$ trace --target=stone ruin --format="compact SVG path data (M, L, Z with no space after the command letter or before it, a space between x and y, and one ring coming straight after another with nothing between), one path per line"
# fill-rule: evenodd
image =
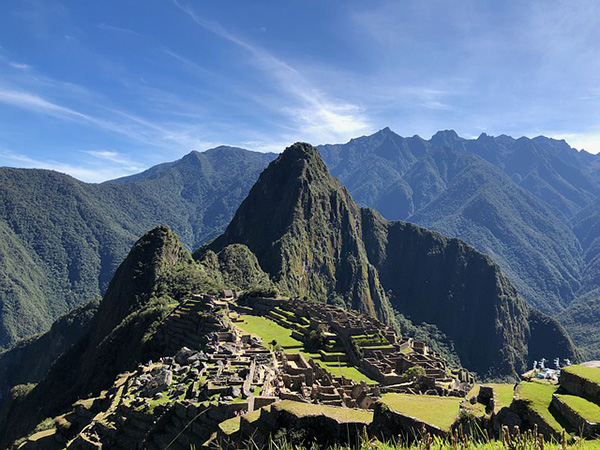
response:
M399 337L392 329L375 318L355 311L347 310L331 305L304 301L297 299L293 300L260 298L253 300L251 307L242 305L237 307L238 311L266 316L284 327L292 329L292 337L305 342L311 331L325 328L327 338L337 345L337 351L330 353L321 350L321 357L324 361L333 360L345 361L349 360L369 377L382 385L382 391L389 392L424 393L439 395L452 395L464 397L468 392L474 381L472 376L466 369L450 369L442 357L429 349L425 343L416 339ZM404 374L410 367L419 366L425 370L425 377L417 382L405 380Z

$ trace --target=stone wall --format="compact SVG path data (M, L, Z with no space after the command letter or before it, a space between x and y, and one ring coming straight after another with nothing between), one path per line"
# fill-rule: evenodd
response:
M600 433L600 423L591 423L582 417L557 395L553 395L551 406L560 412L570 424L576 428L579 434L583 437L589 437L594 436Z
M572 395L581 396L588 396L593 397L596 401L600 402L600 385L586 379L567 370L562 370L560 376L560 384L563 389Z

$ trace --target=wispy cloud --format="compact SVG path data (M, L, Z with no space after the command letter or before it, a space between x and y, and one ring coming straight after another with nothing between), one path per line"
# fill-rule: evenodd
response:
M297 70L289 64L268 51L249 41L234 34L215 21L207 20L197 14L195 10L177 0L173 3L191 18L198 25L244 50L252 56L251 61L264 73L276 82L279 90L285 93L295 101L287 105L279 107L281 112L285 113L299 128L299 133L304 139L308 139L318 142L325 142L336 141L350 138L370 129L371 126L363 108L358 105L332 98L319 89Z
M130 173L139 172L145 169L145 168L124 155L114 151L86 151L84 152L100 160L105 161L111 162L116 164L124 170Z
M107 24L103 22L103 23L98 24L98 28L102 29L102 30L115 32L127 34L127 35L140 36L140 34L135 31L129 29L116 26Z
M12 68L24 71L30 70L31 68L31 66L27 64L23 63L16 62L14 61L10 61L9 64Z
M154 147L172 149L174 145L182 146L186 151L195 148L206 148L212 143L196 138L190 127L179 124L173 124L169 127L156 123L122 110L108 106L94 105L98 109L102 109L114 117L119 117L118 121L105 119L96 115L85 113L49 100L31 92L0 88L0 102L36 113L69 120L81 122L101 130L119 134L135 141Z
M53 160L44 160L32 158L26 155L14 152L0 150L0 160L12 166L23 168L32 168L52 170L68 174L82 181L93 183L103 182L105 180L117 178L139 172L138 167L134 170L130 167L124 167L120 164L85 164L77 165L69 164Z
M0 88L0 102L38 113L47 114L55 116L74 118L90 121L94 121L94 119L84 114L54 103L32 93L16 90Z

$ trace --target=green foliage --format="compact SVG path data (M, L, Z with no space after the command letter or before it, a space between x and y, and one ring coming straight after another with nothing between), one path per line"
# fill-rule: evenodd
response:
M425 376L426 372L424 368L420 366L415 366L408 368L402 375L404 381L412 381L417 380Z
M326 343L326 327L321 323L316 330L312 330L309 334L305 343L305 349L310 352L317 351L324 348Z
M28 383L26 384L21 384L13 386L10 390L10 396L12 400L17 399L23 397L24 397L30 393L36 385L35 383Z
M456 366L460 366L460 359L457 354L454 344L437 326L424 322L420 324L416 325L403 315L397 312L396 319L402 335L406 337L411 337L423 341L434 351L440 354L451 364Z
M8 348L19 339L48 329L55 319L78 305L104 294L113 275L136 239L148 230L160 224L167 224L177 231L187 248L195 248L224 229L260 172L275 155L230 148L222 148L201 153L193 152L179 161L158 166L136 176L101 184L86 184L60 173L42 170L0 168L0 259L3 263L0 272L0 349Z
M39 432L48 430L56 427L56 423L54 418L46 418L37 425L34 429L32 433L33 434Z
M245 301L250 301L257 298L278 298L279 294L277 289L273 287L255 287L243 293L240 297L240 301L244 302Z

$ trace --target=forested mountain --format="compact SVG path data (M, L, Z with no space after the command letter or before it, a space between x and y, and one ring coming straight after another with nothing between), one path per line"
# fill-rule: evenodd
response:
M600 287L599 197L600 157L573 150L566 143L541 137L536 139L482 136L473 140L461 139L454 131L441 131L427 141L417 136L404 139L387 128L373 135L354 139L345 144L320 146L320 151L332 174L339 178L360 205L372 207L388 219L403 219L466 241L495 260L528 302L550 315L561 314L569 328L580 321L571 319L571 308L581 312ZM201 153L193 152L178 161L158 165L142 173L97 185L83 183L60 173L38 170L0 169L0 262L0 348L7 348L17 339L48 328L55 318L105 291L109 279L137 236L161 222L170 225L189 249L204 243L223 230L262 169L276 156L227 147L221 147ZM591 332L574 333L578 343L588 348Z
M253 152L229 147L221 147L202 153L192 152L180 160L155 167L138 175L101 184L86 184L64 174L43 170L0 168L0 349L8 347L18 339L48 329L54 320L74 307L104 293L114 272L138 237L158 224L167 223L176 231L188 248L194 248L222 231L264 167L276 155Z
M319 150L331 171L350 191L359 204L372 207L388 219L406 220L463 240L492 257L515 284L526 300L548 314L559 314L573 302L585 305L600 285L598 274L600 194L599 156L574 150L564 142L543 137L514 139L505 135L494 137L483 134L476 140L461 139L454 131L440 131L428 141L418 137L402 138L387 128L373 135L354 139L345 144L320 146ZM588 348L589 342L576 336L578 342ZM565 320L565 324L572 326L573 320ZM582 331L582 337L591 335ZM569 316L568 310L561 317Z
M526 305L513 286L493 261L458 239L451 239L412 224L388 221L371 209L359 208L345 188L330 175L317 150L308 144L294 144L268 166L243 202L224 234L196 252L198 258L210 250L220 252L230 244L244 244L255 254L260 265L284 293L309 297L318 301L340 297L348 305L393 323L395 310L417 323L433 323L454 343L461 364L488 377L514 374L524 370L530 357L529 346L534 343L548 352L575 357L574 349L566 333L554 320L546 318ZM273 210L278 212L268 220L264 220ZM537 327L529 326L533 320Z
M71 341L61 324L70 320L75 342L63 348L63 352L50 367L43 362L46 372L36 385L23 386L2 404L0 411L0 445L5 445L25 434L46 417L54 417L78 399L96 395L110 387L116 374L135 368L140 362L160 356L163 319L192 293L217 291L226 287L240 289L276 286L283 294L306 297L315 301L343 302L398 326L397 312L410 320L431 323L454 342L456 353L463 365L485 377L513 376L524 370L531 360L541 354L573 359L578 356L566 332L555 320L526 305L513 286L491 259L463 242L406 222L389 222L373 210L359 207L344 187L330 175L317 150L308 144L294 144L263 171L222 235L197 250L193 258L167 226L156 227L137 241L111 280L105 295L91 320L85 312L95 310L96 304L67 316L49 334L8 353L15 358L37 350L55 334ZM28 381L21 375L17 375L14 382Z

